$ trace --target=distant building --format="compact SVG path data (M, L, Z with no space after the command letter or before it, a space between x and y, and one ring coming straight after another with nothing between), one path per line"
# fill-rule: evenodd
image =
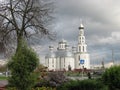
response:
M3 59L5 60L0 60L0 66L6 65L7 64L7 60Z
M115 63L111 62L108 62L104 64L104 67L103 64L99 64L91 65L91 69L102 69L111 68L109 67L120 65L120 63L119 62Z
M45 58L45 65L49 68L47 69L55 71L58 70L62 71L65 70L71 70L85 68L90 69L90 58L88 53L87 52L87 45L85 41L84 31L84 27L81 23L79 29L78 44L76 49L76 47L72 47L72 48L71 50L66 40L64 40L64 39L59 42L58 41L58 46L57 51L52 50L55 48L53 46L49 46L49 51L46 55Z

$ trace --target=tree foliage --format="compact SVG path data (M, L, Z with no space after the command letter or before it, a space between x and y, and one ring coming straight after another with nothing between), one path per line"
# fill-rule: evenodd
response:
M106 85L108 85L109 89L112 90L119 90L120 88L120 66L114 66L106 70L102 77L103 80Z
M41 64L37 65L39 66L34 70L34 72L38 78L37 81L39 81L40 80L48 74L47 69L47 67L46 67Z
M38 60L39 60L35 52L31 49L25 45L22 45L21 49L20 47L16 54L12 57L8 64L8 67L11 72L11 77L10 75L8 82L9 80L9 85L13 87L16 87L17 89L18 90L30 90L30 88L34 85L35 81L35 78L33 72L38 65Z
M0 65L0 72L6 72L7 70L7 65Z
M42 79L39 80L39 83L36 84L35 87L41 87L43 86L48 87L46 86L53 87L57 87L70 80L68 79L67 78L64 74L63 72L48 72L46 76L45 74L42 78Z
M39 34L40 37L44 36L42 35L46 35L50 38L53 38L53 33L49 31L47 25L50 20L51 22L52 16L51 18L52 6L51 8L52 4L47 0L4 0L6 1L2 0L4 1L0 3L0 45L4 48L6 49L8 46L10 50L16 46L18 48L20 44L19 45L20 41L21 38L25 38L27 39L31 37L33 35Z
M57 90L108 90L106 86L104 86L104 85L101 81L101 80L96 79L98 80L93 79L89 79L87 80L72 80L68 82L61 85L62 86L57 87Z

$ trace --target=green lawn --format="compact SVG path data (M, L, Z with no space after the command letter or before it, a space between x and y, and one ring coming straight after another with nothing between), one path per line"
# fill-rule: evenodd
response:
M64 73L66 74L64 75L74 77L78 76L82 76L82 71L81 73L77 72L71 72L69 71ZM84 72L84 76L87 76L86 72L85 74Z
M0 76L0 80L7 80L8 77L4 76Z

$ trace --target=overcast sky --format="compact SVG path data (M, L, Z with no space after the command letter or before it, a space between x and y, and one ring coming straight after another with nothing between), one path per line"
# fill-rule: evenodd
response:
M58 43L61 39L66 39L71 47L76 45L77 47L78 39L78 31L79 33L78 27L80 26L81 20L82 18L82 22L85 28L85 33L88 52L90 55L91 64L102 64L100 63L104 60L107 64L108 63L112 61L112 48L114 52L113 54L115 62L120 62L120 0L53 0L54 2L54 10L53 17L55 18L51 23L51 25L50 30L55 31L57 34L56 40L54 41L47 40L43 38L43 39L39 41L40 43L40 45L35 45L34 47L38 54L39 54L41 62L44 63L44 58L46 53L47 54L49 48L47 47L50 45L54 45L54 50L56 50ZM36 42L38 42L37 39Z
M116 62L120 60L120 18L120 0L56 0L55 3L55 10L54 15L55 19L52 26L52 30L57 32L57 37L56 41L49 41L41 42L41 45L43 46L36 46L41 48L36 50L39 52L41 58L47 53L48 47L51 43L52 44L56 47L57 47L57 42L63 38L67 40L69 42L70 46L75 45L77 45L78 39L78 32L79 32L78 28L81 22L81 18L84 25L85 29L86 42L88 46L88 52L90 53L91 63L98 63L100 64L103 59L108 62L110 62L112 57L112 48L114 51L114 58Z

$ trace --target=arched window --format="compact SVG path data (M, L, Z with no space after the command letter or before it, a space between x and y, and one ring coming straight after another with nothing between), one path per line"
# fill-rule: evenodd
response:
M84 45L83 47L83 53L84 51Z
M79 50L81 53L81 46L79 46Z
M52 67L54 67L54 58L52 58Z
M64 59L64 68L65 66L65 57Z
M79 63L78 64L80 65L80 54L78 57L78 61Z
M49 66L49 58L48 60L48 68Z
M80 56L79 54L78 59L80 62Z
M83 35L83 30L81 30L80 33L80 35Z

